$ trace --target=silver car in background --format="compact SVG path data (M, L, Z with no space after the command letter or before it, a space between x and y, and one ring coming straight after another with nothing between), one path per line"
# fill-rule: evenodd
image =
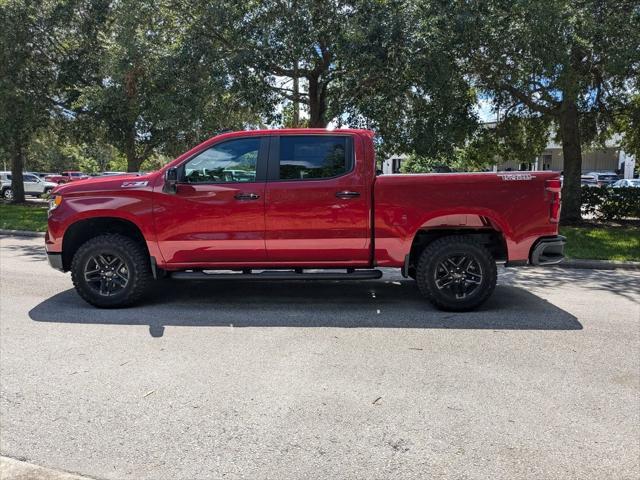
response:
M57 186L56 183L48 182L34 174L27 172L23 172L23 182L25 195L34 196L40 196L48 193ZM13 200L13 191L11 187L11 172L5 171L0 172L0 193L5 200Z
M610 185L613 188L640 188L640 179L621 179L617 181Z

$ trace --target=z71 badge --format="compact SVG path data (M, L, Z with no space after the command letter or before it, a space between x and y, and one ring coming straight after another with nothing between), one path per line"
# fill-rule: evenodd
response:
M148 181L130 181L126 182L122 182L121 187L125 188L126 187L130 188L141 187L145 187L148 185Z

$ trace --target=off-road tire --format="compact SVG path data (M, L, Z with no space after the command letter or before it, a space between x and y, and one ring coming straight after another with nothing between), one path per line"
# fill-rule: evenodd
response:
M118 234L105 234L93 238L82 244L73 257L71 267L72 281L77 292L87 303L100 308L117 308L131 306L140 300L146 293L153 278L148 254L142 244L128 237ZM129 280L126 286L120 291L110 296L103 296L93 290L85 278L85 267L90 258L102 254L118 255L124 262L129 273Z
M451 311L467 311L472 310L484 303L491 295L495 288L497 280L497 270L495 260L491 254L486 248L471 237L462 235L443 237L430 243L421 254L416 271L416 281L420 291L433 305L442 310ZM478 286L467 298L453 299L443 293L436 285L436 270L439 264L451 255L468 255L481 266L482 278Z

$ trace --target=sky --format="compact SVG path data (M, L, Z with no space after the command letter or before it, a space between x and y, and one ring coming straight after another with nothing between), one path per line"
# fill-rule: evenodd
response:
M493 108L492 103L490 99L486 99L480 98L477 103L474 109L478 115L481 122L492 122L496 121L496 113L492 110Z

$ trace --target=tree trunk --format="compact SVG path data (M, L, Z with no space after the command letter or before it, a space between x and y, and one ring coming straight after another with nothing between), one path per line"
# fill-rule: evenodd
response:
M567 99L563 101L559 118L560 135L562 139L563 157L564 166L563 173L562 205L561 218L563 224L572 223L581 221L581 179L582 161L581 144L577 106L575 100Z
M128 151L126 152L127 164L127 172L139 172L142 161L136 156L135 152L132 153Z
M13 195L12 203L25 203L25 198L23 172L25 161L25 150L26 148L23 141L23 137L19 134L16 134L14 141L13 150L11 158L11 174L12 176L11 187Z
M298 62L297 59L294 65L293 90L293 94L294 98L293 105L293 127L297 129L300 125L300 105L299 86L298 67Z
M125 155L127 159L127 172L138 172L140 168L141 163L141 159L137 156L136 152L135 137L136 134L134 126L129 131L126 138L125 143Z
M314 128L326 128L326 123L325 115L326 113L326 85L322 82L320 80L318 76L308 76L309 88L309 115L310 113L309 127Z

